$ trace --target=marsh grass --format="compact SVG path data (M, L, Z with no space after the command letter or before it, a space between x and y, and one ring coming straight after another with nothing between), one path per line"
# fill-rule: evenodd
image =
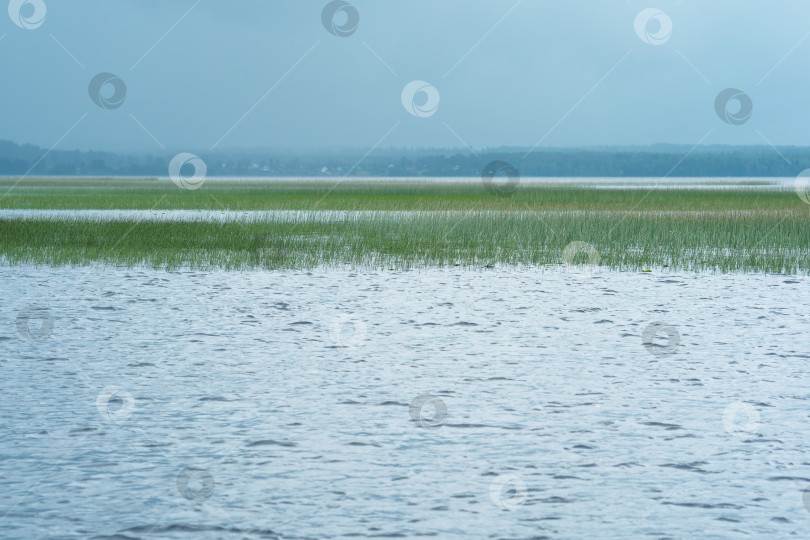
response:
M8 264L80 265L101 264L166 268L284 269L335 266L403 269L436 266L488 267L497 266L557 266L563 264L563 249L572 242L585 242L596 247L602 268L640 270L665 267L676 270L728 272L745 271L806 274L810 268L810 209L793 192L774 190L619 189L599 190L568 186L523 186L509 199L487 194L480 185L362 182L337 185L311 182L210 182L197 191L181 191L171 183L145 180L31 180L20 183L0 203L4 208L71 209L346 210L372 211L359 216L293 221L269 213L259 219L241 218L234 221L119 221L84 219L61 220L36 216L0 220L0 257ZM588 263L585 254L573 258L574 265ZM377 210L407 211L395 215Z
M762 211L807 210L807 206L790 190L757 189L755 182L743 189L728 189L723 182L716 182L718 189L659 189L652 191L630 188L601 189L573 184L522 184L511 197L498 197L486 192L481 183L451 183L408 181L391 182L375 181L354 182L310 181L206 181L199 190L183 191L171 182L153 179L34 179L17 182L12 179L0 179L0 209L103 209L175 210L184 209L219 210L326 210L453 211L494 210L498 211L571 210L715 211L748 209Z
M77 265L96 263L131 266L245 269L250 268L311 268L319 266L349 266L399 269L430 266L485 267L499 265L522 266L562 265L562 250L573 241L591 243L599 252L602 267L631 270L667 267L674 269L723 272L742 271L806 273L810 266L810 221L806 215L789 219L774 215L713 215L651 217L632 215L622 219L604 216L572 215L543 216L471 213L451 218L417 213L403 217L372 216L359 219L296 223L275 220L224 222L158 222L27 219L0 220L0 254L7 262L58 265ZM573 263L586 263L584 255Z

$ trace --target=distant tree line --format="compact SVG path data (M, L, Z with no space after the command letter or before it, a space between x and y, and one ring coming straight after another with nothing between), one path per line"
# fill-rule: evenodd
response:
M514 149L485 150L475 154L453 150L391 150L375 152L362 160L363 152L293 154L276 152L247 151L198 153L206 163L209 176L245 176L420 177L444 176L451 177L479 177L487 164L497 160L509 163L525 177L791 177L810 167L810 147L712 147L696 149L660 145L651 147L583 149L539 149L526 156L526 150ZM168 175L168 165L174 155L131 155L102 152L50 151L31 145L22 145L0 140L0 175L21 175L60 176L64 175L164 177Z

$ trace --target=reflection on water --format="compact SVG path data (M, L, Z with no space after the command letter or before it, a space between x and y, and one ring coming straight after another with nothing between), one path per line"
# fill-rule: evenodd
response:
M810 485L807 366L810 359L810 280L776 275L694 275L528 270L384 272L170 272L130 269L0 268L2 368L0 536L14 538L261 538L416 537L455 538L804 537L810 521L804 490Z

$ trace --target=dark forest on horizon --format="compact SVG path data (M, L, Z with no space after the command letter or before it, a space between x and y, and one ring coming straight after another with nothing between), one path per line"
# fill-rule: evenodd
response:
M511 164L525 177L791 177L810 167L810 147L728 147L720 146L693 148L673 145L656 145L648 147L636 147L584 149L538 149L526 155L527 150L517 148L482 150L475 153L454 149L378 150L363 158L364 152L314 152L310 153L250 150L221 151L197 154L206 162L209 176L236 176L357 177L477 177L490 162L501 161ZM32 145L22 145L0 140L0 175L79 176L166 176L168 165L174 154L167 151L159 154L126 154L56 150L51 151Z

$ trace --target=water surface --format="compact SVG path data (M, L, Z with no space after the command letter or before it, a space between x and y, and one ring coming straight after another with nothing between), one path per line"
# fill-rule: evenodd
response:
M0 414L0 536L12 538L588 538L803 538L810 522L802 497L810 482L807 364L810 360L810 278L773 275L709 275L527 270L376 272L337 270L238 273L22 266L0 268L2 368ZM643 344L649 327L658 336Z

